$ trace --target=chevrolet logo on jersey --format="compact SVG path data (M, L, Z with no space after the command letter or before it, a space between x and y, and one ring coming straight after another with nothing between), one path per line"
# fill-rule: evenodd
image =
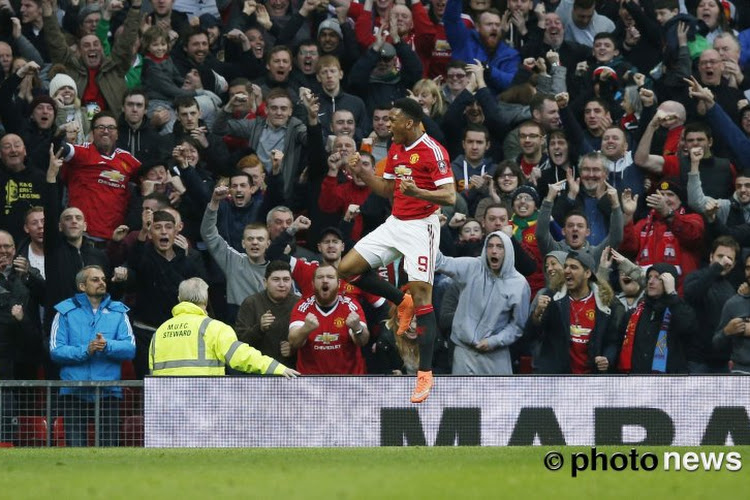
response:
M339 334L334 334L327 332L316 335L314 342L317 342L325 344L330 344L334 342L337 342L339 338Z
M124 182L126 177L121 172L114 170L106 170L101 172L100 171L100 176L111 181L116 182Z
M404 165L400 165L396 167L395 166L394 172L397 176L402 177L410 177L412 174L412 169Z

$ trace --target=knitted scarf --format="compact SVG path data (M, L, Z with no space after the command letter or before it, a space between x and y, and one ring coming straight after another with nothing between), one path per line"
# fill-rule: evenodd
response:
M525 230L536 225L538 217L539 211L537 210L530 216L526 218L523 218L515 215L511 218L514 226L513 235L517 241L522 242L523 240L523 234Z

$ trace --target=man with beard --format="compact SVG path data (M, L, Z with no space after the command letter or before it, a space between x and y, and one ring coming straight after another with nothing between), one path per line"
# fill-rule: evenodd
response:
M76 275L76 283L79 293L55 306L57 313L53 322L50 344L51 359L60 366L61 380L75 381L84 380L121 380L121 362L134 358L135 342L127 313L128 307L120 302L113 301L107 291L106 277L100 266L86 266ZM96 409L100 418L99 433L99 443L103 446L117 446L119 438L119 411L122 392L120 387L102 387L95 395L93 388L62 387L60 391L63 401L66 445L75 447L86 446L88 436L89 420L93 418Z
M713 347L719 351L728 351L733 364L732 373L750 375L750 342L744 339L750 336L750 254L744 259L744 280L737 293L727 301L722 310L721 317L713 337Z
M151 339L158 326L171 317L171 310L178 302L178 287L183 280L193 277L205 277L205 272L200 252L189 249L185 250L174 244L177 234L176 221L173 215L164 210L155 212L147 209L142 213L142 227L138 235L137 242L128 258L128 268L136 273L136 305L132 314L136 346L136 356L134 362L136 375L140 380L148 371L148 350Z
M536 307L526 324L524 340L539 343L537 353L534 358L534 372L540 374L583 374L606 373L616 362L624 313L624 309L606 282L598 282L595 273L595 262L589 254L582 252L570 251L565 259L564 268L565 285L558 293L539 295Z
M110 110L115 117L121 113L122 100L127 88L125 78L132 65L132 48L136 42L140 20L141 0L136 0L131 3L125 19L123 32L116 40L109 56L104 55L102 44L95 34L85 35L79 40L77 56L69 47L61 30L51 0L44 0L42 4L44 31L44 35L52 62L64 64L68 69L68 74L75 80L82 105L86 107L91 116L98 110Z
M372 142L372 154L376 165L386 158L390 143L391 135L388 126L388 117L391 107L389 103L388 105L377 106L373 111L372 116L372 131L369 136Z
M496 94L510 87L522 58L516 50L506 45L502 40L502 15L494 8L488 9L479 15L476 32L466 27L461 18L461 0L448 0L443 17L443 22L446 36L453 52L452 57L467 62L478 60L488 68L490 77L487 82Z
M590 48L571 40L565 40L565 27L559 15L554 12L545 13L544 20L544 33L542 39L534 38L530 39L520 50L522 58L534 58L543 57L551 50L559 53L559 64L567 68L576 68L579 62L584 61L588 58L591 52ZM569 77L572 77L574 71L569 71Z
M315 270L313 280L314 294L299 301L293 311L290 319L288 339L291 348L298 350L297 369L302 374L337 374L360 375L366 373L366 367L360 348L368 343L369 332L360 307L356 300L339 295L339 280L336 268L329 264L323 264Z
M672 264L658 263L649 267L646 274L647 283L645 297L631 314L628 319L617 368L622 373L642 374L663 373L673 374L680 373L687 373L688 369L685 353L696 328L696 318L694 310L677 295L676 284L679 272Z
M343 234L337 227L326 227L321 232L317 248L322 258L320 262L303 260L283 253L283 249L292 241L293 236L287 231L282 232L269 246L267 254L269 260L281 260L289 263L291 268L292 276L303 297L312 295L314 291L313 284L315 271L322 265L331 265L338 269L345 248ZM374 308L384 305L386 300L363 291L343 279L339 279L341 295L354 299L360 304L367 302ZM301 229L307 229L310 225L309 219L301 216L292 224L292 228Z
M619 192L614 187L607 183L607 158L600 153L589 153L582 157L579 163L578 169L579 179L574 179L571 171L566 174L566 186L568 190L566 194L557 198L554 205L553 214L556 220L562 220L572 210L580 210L585 214L590 230L587 240L593 245L599 245L613 228L610 222L613 210L619 203L613 204L610 191Z
M69 205L77 207L84 213L87 223L88 236L99 243L110 239L115 229L125 222L130 195L128 184L131 178L137 175L141 163L129 153L115 147L118 136L118 128L115 116L105 111L97 114L92 121L93 143L85 143L81 145L64 144L62 179L66 182L69 192Z
M265 271L267 264L265 253L270 243L268 231L265 225L259 222L247 224L242 231L242 247L244 255L230 246L228 242L220 236L216 226L216 219L220 204L227 196L229 189L225 186L217 186L214 190L212 198L206 209L201 226L201 236L211 255L226 276L227 282L228 321L233 324L239 308L245 298L262 290Z
M462 0L448 0L443 17L443 21L447 39L451 46L453 58L470 63L478 60L486 67L489 73L488 83L495 93L499 93L510 86L521 61L519 53L514 49L508 46L501 40L502 34L502 16L496 9L491 8L481 13L478 20L476 32L466 27L461 18Z
M478 257L466 257L458 258L446 257L439 253L435 271L448 275L458 284L460 291L457 308L453 318L451 340L455 345L452 374L457 375L511 375L512 371L509 346L521 337L528 316L530 296L529 286L525 279L514 267L514 256L513 247L509 237L501 231L490 233L484 243L482 254Z

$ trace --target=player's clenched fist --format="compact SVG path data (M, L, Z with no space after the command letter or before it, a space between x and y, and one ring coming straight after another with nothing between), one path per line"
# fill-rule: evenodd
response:
M405 179L400 182L399 188L402 193L408 196L416 196L420 189L416 186L415 182L411 179Z
M319 327L319 323L318 319L314 314L310 313L308 313L305 318L305 322L304 323L306 328L312 331L318 328Z

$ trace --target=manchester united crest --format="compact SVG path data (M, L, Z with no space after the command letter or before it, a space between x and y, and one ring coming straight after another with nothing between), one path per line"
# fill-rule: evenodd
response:
M409 162L410 160L410 164L414 164L418 162L419 160L419 155L415 153L411 155L410 154Z
M340 328L344 326L345 324L345 318L341 317L339 317L334 319L334 325L336 328Z

